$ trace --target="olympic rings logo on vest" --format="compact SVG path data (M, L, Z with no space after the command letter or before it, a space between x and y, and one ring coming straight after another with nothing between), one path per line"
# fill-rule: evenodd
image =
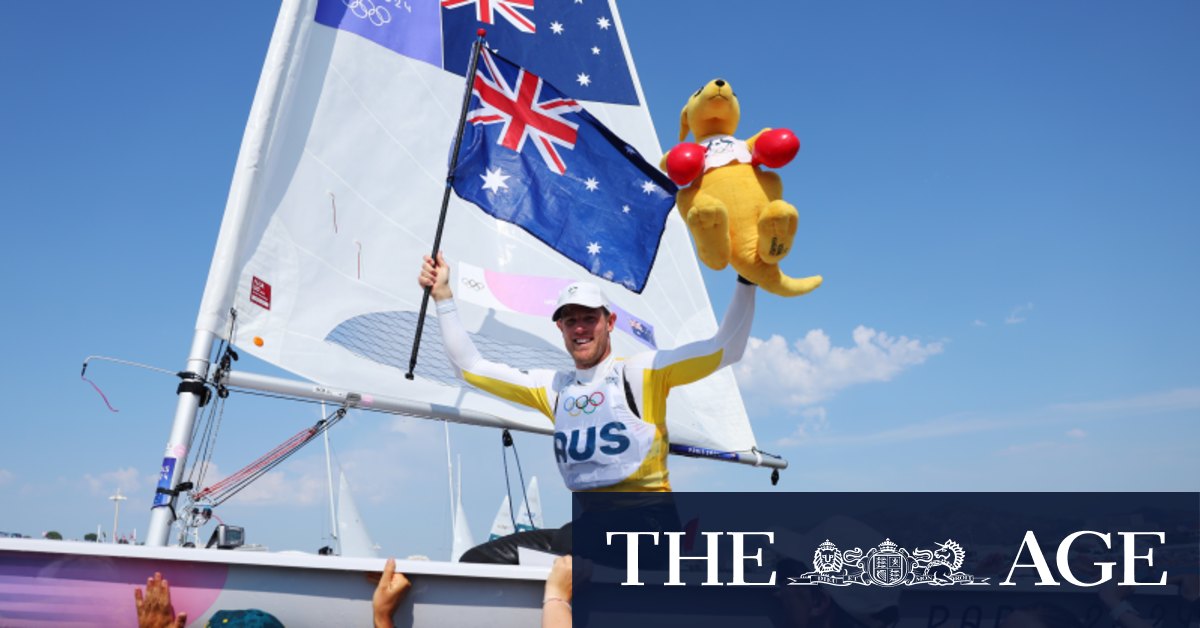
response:
M577 397L568 396L564 398L563 403L565 408L570 416L578 416L581 414L593 414L605 401L605 395L600 390L587 395L581 395Z

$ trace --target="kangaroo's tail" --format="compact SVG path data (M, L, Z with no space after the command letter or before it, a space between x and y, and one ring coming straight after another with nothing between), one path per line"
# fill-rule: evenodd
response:
M772 265L767 272L764 272L758 281L750 277L746 277L769 292L780 296L789 297L804 295L814 290L822 284L824 278L819 275L800 278L794 278L782 273L777 266Z

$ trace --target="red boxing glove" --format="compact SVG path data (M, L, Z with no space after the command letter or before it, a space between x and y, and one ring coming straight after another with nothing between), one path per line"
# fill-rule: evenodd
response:
M800 148L800 140L788 129L773 129L764 132L759 136L754 145L753 158L754 163L765 165L772 168L782 167L794 159Z
M686 186L696 179L703 172L705 161L705 148L699 144L691 143L681 143L669 151L666 161L666 171L670 179L679 186Z

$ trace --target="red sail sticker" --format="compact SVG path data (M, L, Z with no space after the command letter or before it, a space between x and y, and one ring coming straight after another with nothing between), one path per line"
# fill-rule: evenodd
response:
M255 276L252 280L250 295L250 301L266 309L270 311L271 295L271 285Z

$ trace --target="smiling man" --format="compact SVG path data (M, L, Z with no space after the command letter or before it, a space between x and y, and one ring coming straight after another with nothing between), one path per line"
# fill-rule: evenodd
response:
M417 283L430 289L436 303L442 338L448 356L468 383L496 396L540 411L554 424L554 454L565 483L571 491L671 491L667 469L668 441L665 406L671 388L698 380L742 358L753 319L755 287L739 277L733 299L715 336L670 350L648 351L623 359L613 356L611 342L616 316L599 286L581 281L567 286L559 295L552 319L562 334L565 347L575 363L575 370L521 370L482 358L459 319L449 284L449 266L440 254L436 263L427 255Z

